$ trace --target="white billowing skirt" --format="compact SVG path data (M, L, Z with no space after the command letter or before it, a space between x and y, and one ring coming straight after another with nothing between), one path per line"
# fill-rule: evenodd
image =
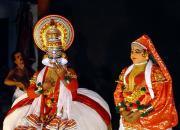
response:
M70 113L71 117L70 118L75 120L77 124L76 130L107 130L108 128L108 127L101 117L95 110L84 104L76 101L74 101L72 102L71 115ZM8 115L5 119L3 125L3 130L12 130L19 125L19 123L20 121L21 123L25 116L26 117L31 105L27 105L17 109L13 112ZM110 112L108 104L104 101L102 97L99 96L96 92L83 88L79 88L78 91L78 93L86 96L92 99L101 105L109 114L110 116ZM17 99L15 101L12 106L13 106L17 103L28 96L25 94L23 95Z

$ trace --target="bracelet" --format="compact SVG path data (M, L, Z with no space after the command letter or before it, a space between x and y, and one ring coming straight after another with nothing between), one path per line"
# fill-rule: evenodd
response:
M141 115L143 117L147 116L153 109L153 106L151 105L149 105Z
M151 105L149 105L146 109L145 111L147 112L151 112L153 110L153 106Z

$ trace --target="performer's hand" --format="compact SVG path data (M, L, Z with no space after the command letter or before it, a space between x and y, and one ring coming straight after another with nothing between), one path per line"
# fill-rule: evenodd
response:
M125 110L120 112L122 113L121 114L123 118L127 121L129 120L128 115L132 112Z
M54 64L54 66L56 70L56 72L59 77L63 77L64 76L66 72L66 68L63 66L56 64Z
M127 116L132 112L125 110L121 112L121 114L123 117Z
M137 121L137 119L138 121L141 116L141 113L138 111L135 112L133 112L128 115L124 117L127 122L132 123Z

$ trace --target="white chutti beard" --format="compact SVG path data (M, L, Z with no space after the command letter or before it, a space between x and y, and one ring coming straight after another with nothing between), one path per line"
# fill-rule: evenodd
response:
M42 64L46 66L53 67L53 64L50 63L50 59L49 58L45 58L42 60ZM68 60L64 58L60 58L56 59L57 63L61 65L66 65L68 62Z

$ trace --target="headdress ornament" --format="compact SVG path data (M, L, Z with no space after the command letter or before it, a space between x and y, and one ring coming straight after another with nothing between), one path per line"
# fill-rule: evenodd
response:
M36 24L34 28L33 36L34 38L35 44L43 51L47 52L49 48L49 47L59 49L64 51L68 49L71 45L74 39L74 30L71 24L65 17L58 15L48 15L39 20Z
M74 30L71 24L67 19L62 16L58 15L48 15L39 20L35 25L33 35L35 43L39 49L40 48L43 51L47 53L49 59L48 60L48 61L51 60L51 62L55 62L60 58L65 58L63 57L64 53L63 52L67 50L71 45L74 39ZM47 59L46 60L47 62Z

